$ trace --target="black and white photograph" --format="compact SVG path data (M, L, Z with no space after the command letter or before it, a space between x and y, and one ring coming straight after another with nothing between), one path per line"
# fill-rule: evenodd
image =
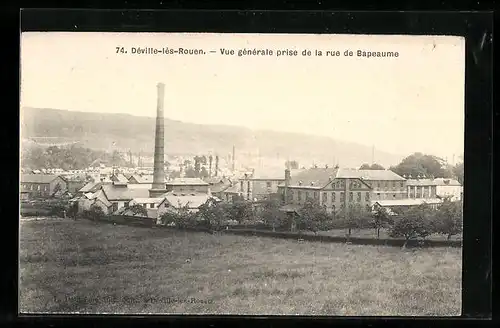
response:
M462 307L462 250L464 167L465 38L456 36L407 35L174 33L23 32L20 38L19 312L26 314L87 314L387 316L460 316Z

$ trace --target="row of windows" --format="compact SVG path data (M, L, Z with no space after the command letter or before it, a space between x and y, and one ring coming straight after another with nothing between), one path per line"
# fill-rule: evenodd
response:
M336 202L336 193L334 192L329 193L325 192L323 192L322 198L322 202L325 203L328 201L328 194L331 194L331 201L332 203ZM356 200L357 202L361 202L362 198L362 192L356 192ZM297 191L297 197L299 202L303 201L302 200L302 193L301 191ZM341 202L345 202L345 194L344 192L340 192L340 200ZM354 200L354 192L349 192L349 201L353 202ZM365 192L365 201L370 201L370 192ZM319 192L315 191L312 195L313 195L313 199L318 199L319 195ZM305 196L305 199L308 199L310 193L306 192L304 192ZM292 198L293 200L293 191L289 191Z
M394 188L399 187L403 188L404 186L404 181L399 181L401 182L395 181L375 181L377 182L372 182L371 185L374 188L387 188L391 187Z
M39 191L49 191L49 186L47 185L42 185L44 186L39 185L27 184L23 184L22 186L24 190Z

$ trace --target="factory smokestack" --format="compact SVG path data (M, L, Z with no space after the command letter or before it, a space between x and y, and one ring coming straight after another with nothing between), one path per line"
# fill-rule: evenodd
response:
M157 83L157 108L156 125L155 140L154 163L153 180L152 189L148 190L151 198L158 197L166 192L165 178L164 163L165 159L164 158L164 93L165 85L162 83Z
M234 173L235 167L235 147L233 144L232 153L232 170Z

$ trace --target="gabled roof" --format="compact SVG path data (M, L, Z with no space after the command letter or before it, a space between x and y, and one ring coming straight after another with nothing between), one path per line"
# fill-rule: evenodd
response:
M231 193L240 193L240 188L238 184L233 184L231 187L231 185L224 189L218 192ZM213 190L212 192L214 192Z
M436 178L434 179L408 179L407 181L407 185L410 186L461 186L461 185L458 181L454 179Z
M105 184L100 188L105 192L106 198L110 201L124 201L131 200L137 198L149 198L149 190L140 188L134 189L136 188L129 188L125 186L118 186L109 184Z
M99 189L103 183L101 182L89 182L83 186L83 187L78 191L83 193L90 192L94 192Z
M336 177L337 169L333 168L311 168L309 169L302 170L294 174L291 174L291 179L289 185L292 187L296 186L305 187L322 188L328 184L332 180Z
M401 181L407 180L406 179L393 172L389 170L361 170L344 168L340 168L337 174L337 178L359 178L363 180L370 181L376 181L385 180L392 181L396 180Z
M59 175L43 174L21 174L20 181L22 183L36 183L47 184L51 182L56 179Z
M134 183L135 181L140 184L152 184L153 180L153 175L143 175L135 174L128 178L128 180L129 182Z
M202 186L206 186L210 185L206 182L198 178L176 178L168 182L165 184L174 186L177 185L191 185Z
M117 182L123 183L127 183L128 181L128 180L123 174L119 173L114 175L110 178L110 179Z
M168 192L163 195L166 198L160 203L167 202L172 206L176 208L184 207L187 203L190 208L198 208L212 198L213 199L218 200L218 198L211 196L207 194L188 194L184 195L171 192Z

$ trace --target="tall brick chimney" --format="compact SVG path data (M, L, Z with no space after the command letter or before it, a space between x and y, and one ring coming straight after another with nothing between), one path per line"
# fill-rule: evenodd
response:
M148 191L151 198L158 197L166 192L164 162L164 93L165 85L162 83L157 83L157 109L156 124L155 141L154 162L153 181L152 188Z

